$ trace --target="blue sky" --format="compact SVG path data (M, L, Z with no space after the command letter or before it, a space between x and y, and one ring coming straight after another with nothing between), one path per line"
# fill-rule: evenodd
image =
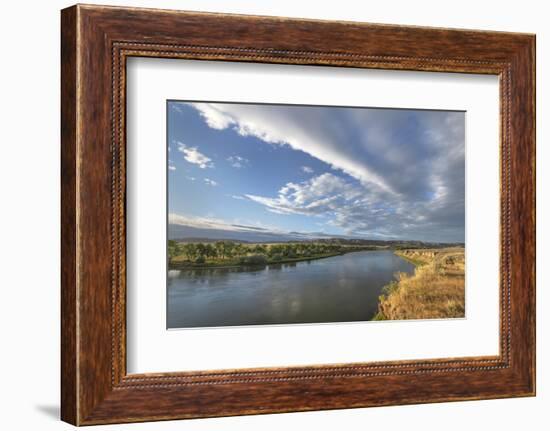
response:
M410 239L447 242L464 241L464 112L302 106L214 103L192 103L168 101L168 193L169 223L207 229L246 231L262 230L278 233L300 232L311 236L338 235L377 239Z

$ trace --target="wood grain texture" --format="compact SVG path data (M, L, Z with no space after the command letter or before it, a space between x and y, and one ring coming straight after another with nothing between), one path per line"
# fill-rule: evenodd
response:
M66 421L72 423L77 422L77 407L78 403L77 386L77 338L76 259L76 215L77 211L76 200L76 70L77 57L76 46L76 8L68 9L62 16L61 35L61 138L62 142L61 153L61 248L62 261L61 272L61 312L62 316L61 325L61 417Z
M534 86L535 40L533 35L230 15L78 5L62 11L62 419L76 425L230 415L328 409L533 395L535 390L535 200ZM500 76L501 132L501 303L500 354L495 357L442 358L430 360L256 369L126 375L125 324L126 271L125 250L126 58L136 56L229 61L494 74Z

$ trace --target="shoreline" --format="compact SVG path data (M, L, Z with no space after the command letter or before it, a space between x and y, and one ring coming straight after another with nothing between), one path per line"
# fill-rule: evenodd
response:
M272 265L294 263L318 260L333 257L340 256L351 253L366 251L373 251L392 250L390 249L385 249L382 248L378 249L372 249L350 250L314 256L304 257L290 258L277 261L273 261L258 265L248 264L235 264L233 263L225 265L215 264L211 265L187 263L185 265L181 265L168 264L168 270L187 270L200 269L247 268L251 268L266 267Z
M421 261L417 259L414 259L410 257L405 255L402 250L393 250L394 254L399 257L415 266L415 269L422 266L426 264L426 262Z

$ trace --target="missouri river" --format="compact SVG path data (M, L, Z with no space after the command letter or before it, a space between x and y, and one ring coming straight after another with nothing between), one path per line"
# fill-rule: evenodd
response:
M167 328L178 328L278 324L366 321L373 317L377 310L378 298L383 287L393 280L396 272L413 273L414 266L388 250L355 252L333 257L298 263L273 265L256 268L233 268L173 270L168 273Z

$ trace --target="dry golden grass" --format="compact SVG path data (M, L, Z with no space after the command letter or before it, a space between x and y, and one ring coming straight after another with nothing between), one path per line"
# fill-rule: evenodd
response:
M450 318L465 317L465 289L464 280L465 264L463 248L448 248L446 249L410 250L397 251L397 254L417 265L414 275L409 275L402 273L396 274L396 281L385 287L385 294L379 297L379 310L374 320L432 319L433 318Z

